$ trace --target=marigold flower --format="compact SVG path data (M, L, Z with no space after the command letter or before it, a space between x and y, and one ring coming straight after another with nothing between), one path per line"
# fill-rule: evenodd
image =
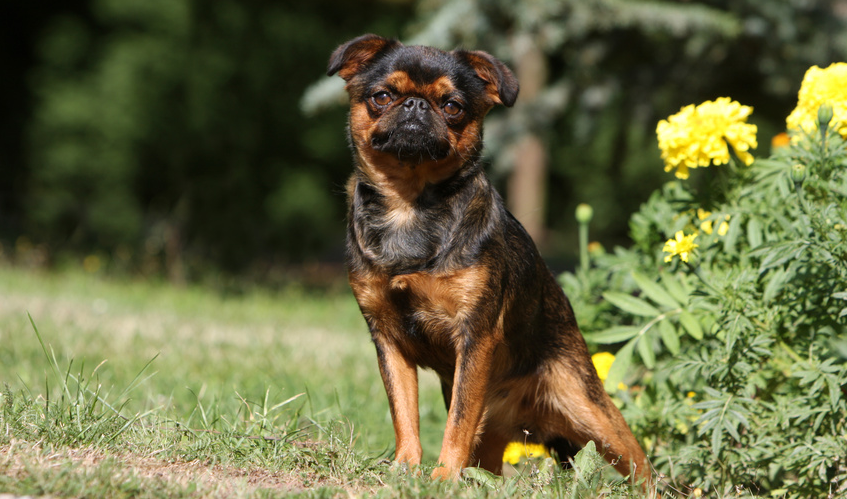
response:
M783 132L780 132L771 139L771 145L772 151L790 145L790 139L787 133Z
M706 220L712 213L701 208L697 208L697 218L701 221L700 228L702 231L709 235L713 234L713 222L710 220ZM729 226L728 221L731 219L730 215L726 215L725 220L720 223L718 227L718 234L721 236L725 236L728 231Z
M510 442L505 449L503 456L503 461L514 465L518 464L522 458L550 457L547 449L544 445L535 443Z
M599 242L597 241L593 241L588 244L588 252L593 255L596 254L601 254L605 252L603 245Z
M591 356L591 359L597 372L599 378L603 381L605 381L607 377L615 358L614 354L607 352L599 352Z
M818 128L818 108L825 103L832 105L833 115L831 126L847 139L847 63L834 63L825 69L815 66L808 69L803 79L799 93L797 106L790 114L786 120L788 130L802 130L808 133L814 133Z
M728 145L732 147L740 160L749 166L753 161L753 157L748 150L757 148L757 125L745 123L752 111L752 107L744 106L728 97L722 97L712 101L707 101L697 106L691 105L685 106L677 113L658 123L656 131L662 158L665 163L665 172L676 168L675 176L682 179L689 178L689 168L706 167L713 163L717 165L728 163L730 157Z
M671 262L674 256L679 255L681 260L684 262L688 262L690 252L691 252L700 245L694 243L694 239L697 237L697 233L688 236L684 235L683 231L677 231L674 239L669 239L665 244L663 251L669 253L664 260L666 262Z

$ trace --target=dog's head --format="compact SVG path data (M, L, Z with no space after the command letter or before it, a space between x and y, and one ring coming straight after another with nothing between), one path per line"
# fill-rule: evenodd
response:
M513 105L518 95L518 82L510 70L501 62L485 52L458 50L448 52L426 46L405 46L397 41L373 35L364 35L339 46L330 57L328 75L339 74L347 83L346 87L350 97L350 133L353 145L360 157L370 168L391 169L429 165L447 175L455 171L470 159L476 159L482 146L482 119L494 104Z

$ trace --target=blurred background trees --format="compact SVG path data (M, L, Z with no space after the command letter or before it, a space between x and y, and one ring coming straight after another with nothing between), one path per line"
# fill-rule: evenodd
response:
M132 271L166 275L176 282L216 271L266 278L309 266L303 263L341 262L344 218L343 185L351 167L344 129L346 110L340 80L323 77L329 53L337 44L366 31L449 49L459 46L485 49L508 62L522 78L523 92L515 109L493 111L485 130L492 173L514 210L538 238L548 259L566 267L577 252L573 208L583 201L595 206L593 237L607 244L626 242L628 217L669 174L662 171L654 132L657 121L687 104L727 95L755 108L751 121L759 125L760 150L767 150L770 137L781 131L806 68L847 59L847 0L636 1L614 0L379 0L290 2L213 0L69 0L7 3L2 7L0 57L5 76L0 82L0 243L7 258L18 258L26 248L38 247L48 263L95 253L107 264Z

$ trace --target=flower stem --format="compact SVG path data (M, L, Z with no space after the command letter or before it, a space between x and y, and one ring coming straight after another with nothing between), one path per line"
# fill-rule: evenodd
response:
M705 280L700 271L699 265L695 267L688 262L684 262L685 264L694 275L696 275L701 282L713 291L717 293L719 291L714 286Z
M588 272L590 264L588 246L588 223L579 223L579 239L580 261L580 267L583 272Z

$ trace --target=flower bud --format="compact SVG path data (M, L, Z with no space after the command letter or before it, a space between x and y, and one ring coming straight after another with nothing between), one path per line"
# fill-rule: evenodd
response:
M792 168L790 174L792 180L797 188L802 185L805 179L806 175L806 167L802 164L795 164Z
M589 205L585 203L582 203L577 206L575 216L577 221L581 224L586 224L590 222L593 217L593 208Z
M834 111L831 103L824 103L818 108L817 115L819 126L821 133L825 133L833 117Z

